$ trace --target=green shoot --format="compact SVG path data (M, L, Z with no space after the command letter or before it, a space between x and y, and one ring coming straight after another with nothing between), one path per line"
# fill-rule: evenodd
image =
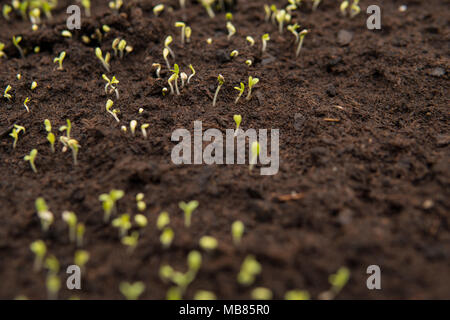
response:
M30 100L29 96L28 98L27 96L26 99L25 99L23 104L27 111L28 112L29 112L29 108L27 104Z
M215 16L215 14L211 7L214 4L215 0L200 0L201 3L206 10L210 18L214 18Z
M174 237L174 233L172 229L168 227L162 231L162 232L160 236L160 241L162 245L165 249L169 248L172 242Z
M168 91L167 87L163 87L162 90L162 95L165 96L166 95Z
M9 85L8 84L4 92L3 96L9 100L13 99L12 98L12 96L8 93L11 89L12 87Z
M297 30L300 26L296 23L293 25L289 25L287 28L287 30L291 32L295 37L296 38L295 43L296 44L298 43L299 39L299 34Z
M276 25L276 17L278 10L276 6L277 5L272 5L271 4L270 9L272 13L271 16L271 20L272 24Z
M156 224L158 229L160 230L164 229L168 224L169 226L170 220L169 213L164 211L165 212L161 212L158 217L157 220Z
M169 300L181 300L182 298L182 291L180 288L176 287L170 287L167 292L166 295L166 299Z
M241 222L243 221L236 221L234 222L233 222L231 230L233 241L233 242L235 245L239 245L241 241L244 231L245 228L243 223Z
M102 203L102 207L104 211L104 222L108 222L110 218L111 214L115 213L116 209L116 205L117 201L121 199L124 195L124 191L120 190L112 189L109 194L101 194L99 197L99 201L103 202Z
M102 25L102 29L104 33L107 33L111 31L111 28L107 25Z
M168 46L172 43L173 39L171 35L170 35L168 36L167 36L164 42L164 47L168 49L170 54L171 55L173 59L175 59L175 55L171 48Z
M49 119L45 119L44 124L45 125L45 129L48 133L47 135L47 139L49 142L51 146L51 150L53 154L55 151L54 145L55 141L55 135L51 132L52 128L51 124Z
M183 202L185 201L179 202L179 207L184 213L185 226L189 228L191 224L191 220L192 212L198 207L199 203L198 201L194 200L191 201L187 203Z
M84 7L86 16L89 17L91 16L91 4L90 0L81 0L81 5Z
M156 68L156 73L157 79L160 79L161 78L160 74L161 68L161 64L157 63L153 63L152 66L152 67Z
M272 12L269 5L265 4L264 6L265 16L265 22L269 22Z
M329 276L329 282L332 286L331 290L334 294L335 297L343 288L347 283L350 277L350 271L349 269L345 267L340 267L336 273Z
M45 243L41 240L37 240L30 244L30 250L35 254L34 267L34 271L38 272L39 271L41 270L46 252L47 252L47 249Z
M240 86L241 87L235 87L233 88L239 92L238 95L235 100L235 104L237 104L240 98L243 95L245 88L244 82L243 84L241 81Z
M12 39L13 44L17 49L18 50L21 57L22 58L24 58L24 53L22 49L19 44L22 41L22 37L20 36L13 36Z
M143 212L146 208L146 203L142 200L144 200L144 194L142 193L138 193L136 196L137 207L139 211Z
M46 284L48 295L49 300L56 300L58 296L59 291L61 287L61 282L57 275L49 275L46 280Z
M62 36L68 38L72 38L72 34L71 32L67 30L63 30L61 33Z
M130 130L133 136L135 136L135 132L137 125L137 121L135 120L131 120L130 123Z
M192 34L192 30L191 27L187 26L186 25L185 31L186 43L190 43L190 39Z
M288 0L288 2L290 3L286 8L286 10L289 14L293 13L291 12L297 9L296 0ZM314 0L312 1L316 1L318 0Z
M35 164L35 160L38 152L37 149L32 149L32 150L28 156L27 154L24 158L25 161L29 161L31 167L34 173L37 173L37 170Z
M199 244L202 249L206 251L212 251L216 249L218 245L218 241L213 237L209 236L202 236L199 241Z
M137 226L141 228L145 228L147 226L148 222L148 221L145 215L141 214L137 214L136 216L135 214L134 220Z
M236 126L236 127L234 136L237 136L237 133L239 129L242 119L242 116L240 115L234 115L233 118L234 122L235 120Z
M0 43L0 58L3 58L1 57L7 58L7 56L3 50L4 50L5 46L5 44L1 42Z
M218 80L219 84L216 90L213 101L213 106L217 105L216 104L217 97L220 90L225 81L224 77L220 74L219 73Z
M45 260L45 266L49 271L49 275L55 275L59 272L60 266L60 264L58 260L55 256L51 255L52 256L48 256Z
M269 33L268 35L267 33L263 35L261 39L262 39L262 54L264 54L264 51L265 53L267 47L267 43L270 39Z
M35 81L33 81L30 87L31 90L34 90L37 86L37 82Z
M310 295L308 291L304 290L300 290L296 289L298 290L291 290L285 293L285 300L308 300L310 299Z
M78 141L74 139L71 139L65 136L61 136L60 138L60 142L63 143L64 146L63 151L64 153L69 147L72 151L72 154L74 165L78 165L76 164L78 163L77 158L79 150L81 147Z
M177 27L181 28L181 42L184 46L185 41L185 37L186 25L184 22L175 22L174 26Z
M124 39L120 40L120 41L118 45L119 55L120 59L123 59L124 53L125 50L127 46L127 42Z
M144 138L147 138L147 129L150 125L147 123L145 123L141 125L141 131Z
M228 21L232 21L233 19L233 14L231 12L227 12L225 16L227 22Z
M233 24L229 21L228 21L226 25L228 32L228 34L227 39L230 40L232 36L236 33L236 29Z
M69 241L75 243L76 239L77 218L76 214L73 212L68 211L64 211L62 214L63 222L64 220L67 224L69 228Z
M25 127L18 125L15 124L13 128L11 133L9 134L14 140L13 145L13 149L17 148L16 147L19 135L19 134L22 130L25 134Z
M261 287L256 287L258 288L254 288L251 293L252 299L257 300L271 300L273 296L273 294L271 290L267 288Z
M115 38L112 43L112 48L114 52L114 56L116 56L117 58L118 46L120 42L120 38Z
M250 162L249 171L251 172L253 168L257 161L257 158L260 152L260 146L258 142L256 141L254 141L251 146L251 152L252 156L250 160Z
M118 15L120 8L121 8L123 4L123 0L114 0L110 1L108 5L109 5L110 9L111 9L117 13Z
M344 0L340 5L340 11L343 16L346 16L347 9L349 6L349 0Z
M120 111L119 109L115 109L111 110L112 107L114 103L111 99L108 99L106 105L106 111L112 115L117 122L120 122L119 117L118 119L117 115Z
M84 250L77 250L74 255L74 264L80 267L80 269L84 270L85 268L86 263L89 261L90 255L88 251Z
M159 14L164 10L164 4L160 4L156 5L153 9L153 13L156 17L160 15Z
M71 127L71 121L68 119L66 119L66 125L61 126L59 129L60 132L66 131L66 137L70 139Z
M85 225L82 223L78 223L76 229L76 243L78 247L82 247L83 245L83 241L85 230Z
M246 286L251 285L254 281L257 275L261 273L262 269L262 268L259 262L252 255L248 255L244 260L241 266L241 268L239 273L237 277L238 283L239 283Z
M250 46L254 46L255 42L254 38L250 36L248 36L247 35L246 40L249 44Z
M119 286L119 289L123 296L128 300L138 300L140 295L145 291L145 286L143 282L138 281L138 282L131 283L127 282L121 282Z
M52 212L50 212L45 201L42 197L40 197L35 200L35 206L38 216L40 219L43 232L47 232L54 220L54 217Z
M189 75L187 82L189 84L192 77L195 76L196 72L191 63L189 66L189 67L192 73Z
M207 38L206 40L207 44L210 44L208 45L212 44L213 41L212 38Z
M253 78L251 75L248 80L248 89L249 87L247 98L246 96L246 100L250 100L251 98L253 85L254 87L259 81L259 79L257 78Z
M166 282L170 281L173 276L174 272L173 268L169 265L161 265L159 271L159 275L163 282Z
M187 262L189 270L189 271L196 272L200 269L202 262L202 257L199 251L193 250L194 251L190 251L187 258Z
M170 71L174 72L173 73L173 78L171 77L174 82L175 80L175 87L177 95L181 95L180 94L178 87L178 84L177 84L179 76L180 70L178 64L174 64L174 69ZM171 84L169 81L169 85L171 86Z
M300 51L302 47L304 38L309 31L306 29L302 30L299 34L299 40L300 38L299 42L296 52L296 56L297 58L300 53Z
M112 226L119 229L119 237L122 238L127 235L128 230L132 227L129 214L123 214L113 220L112 222Z
M285 22L289 22L291 18L290 14L289 14L283 9L281 10L279 10L276 15L276 19L279 25L279 33L282 34L283 32L283 27Z
M98 46L95 50L95 54L96 56L101 62L103 66L108 72L110 71L110 67L109 63L110 59L110 54L108 51L105 55L105 57L103 57L103 55L102 51Z
M6 4L3 6L2 13L3 17L7 20L11 19L10 18L9 15L12 11L12 7Z
M314 11L316 11L321 1L322 0L313 0L313 4L312 9Z
M180 74L181 84L181 88L183 88L188 77L186 73L185 72L181 72Z
M13 1L13 6L17 9L19 10L23 20L27 20L27 10L29 5L29 1L22 1L24 2L19 2L16 6Z
M350 8L350 18L352 18L359 14L361 11L361 10L358 4L359 2L359 0L354 0Z
M128 247L127 251L131 254L135 249L137 246L139 238L139 232L135 231L130 234L132 235L122 237L121 241L123 245L127 246Z
M233 58L237 57L239 54L240 53L236 50L234 50L230 53L230 57Z
M215 294L213 292L204 290L200 290L196 292L194 296L194 300L204 300L202 301L211 300L216 300L217 298Z
M171 69L170 62L169 64L168 56L170 52L168 48L164 48L163 51L163 57L166 63L167 68L170 69Z
M104 74L102 74L102 78L107 82L105 85L105 93L108 94L108 88L110 88L109 92L110 94L114 91L116 95L116 98L119 99L119 93L117 88L115 85L119 83L119 80L114 76L110 79Z

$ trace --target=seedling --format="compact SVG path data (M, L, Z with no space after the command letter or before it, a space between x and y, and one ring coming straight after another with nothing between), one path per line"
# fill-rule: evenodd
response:
M96 56L101 62L103 66L108 72L110 71L110 67L109 63L110 59L110 54L108 51L105 55L105 57L103 57L103 55L102 51L98 46L95 50L95 54Z
M218 80L219 83L214 96L213 102L213 106L217 105L216 104L218 94L225 81L224 77L220 74L219 73Z
M192 34L192 30L191 27L187 26L186 26L185 30L186 42L189 43L190 43L190 39Z
M209 236L204 236L200 238L199 243L200 246L203 250L208 251L212 251L216 249L218 245L218 241L213 237Z
M341 2L340 8L341 14L344 16L346 16L347 12L347 8L349 7L349 0L345 0Z
M24 58L24 53L22 49L19 44L22 41L22 37L20 36L13 36L12 39L13 44L17 49L18 50L21 57L22 58Z
M238 95L235 100L235 104L237 104L240 98L243 95L245 88L244 82L243 84L241 81L240 86L241 87L235 87L233 88L239 92Z
M168 57L169 53L170 53L168 48L164 48L163 51L163 57L166 63L167 68L170 69L170 67L171 69L170 64L168 60Z
M160 4L156 5L153 9L153 12L156 17L160 15L160 14L164 9L165 5L164 7L164 4Z
M359 2L359 0L354 0L350 8L350 18L352 18L359 14L361 11L361 10L358 4Z
M192 73L189 75L187 82L189 84L192 77L195 76L196 72L191 63L189 66L189 67Z
M77 217L74 212L66 211L64 211L62 215L63 220L66 222L69 228L69 238L70 242L75 242L76 240Z
M47 251L47 249L45 243L41 240L37 240L30 244L30 250L35 254L34 267L34 272L35 270L37 272L41 270L45 255Z
M174 26L177 27L181 28L181 43L184 44L185 42L185 36L186 24L183 22L175 22Z
M144 200L144 194L142 193L138 193L136 196L137 207L139 211L143 212L146 208L146 203L142 200Z
M85 266L88 261L89 261L90 255L86 250L77 250L74 255L74 264L80 267L81 270L85 269Z
M11 19L10 18L9 15L12 11L12 7L7 4L6 3L3 7L2 12L3 17L7 20Z
M147 226L148 222L147 217L142 214L136 214L134 218L135 223L141 228L145 228Z
M156 73L157 79L160 79L161 78L160 74L161 68L161 64L157 63L153 63L152 66L152 67L156 68Z
M13 149L17 148L16 147L19 135L19 134L22 130L25 134L25 127L18 125L15 124L10 135L14 140L13 145Z
M126 51L127 46L127 42L123 39L121 40L120 41L118 45L119 55L120 59L123 59L124 53L125 49Z
M156 224L158 229L160 230L164 229L168 224L169 226L170 220L169 213L164 211L165 212L161 212L158 217L157 220Z
M81 147L78 141L74 139L71 139L65 136L61 136L60 138L60 142L64 145L63 150L63 152L67 151L67 148L70 148L72 150L72 154L74 165L78 165L76 164L78 163L77 158L79 150Z
M27 96L26 99L25 99L23 104L27 111L28 112L29 112L29 108L27 104L30 100L29 96L28 98Z
M147 123L141 125L141 129L142 135L145 137L143 138L147 138L147 129L150 125Z
M118 90L116 86L119 82L119 80L114 76L110 79L104 74L102 74L102 78L107 82L105 85L105 93L108 93L108 88L110 88L109 93L111 93L114 91L116 95L116 98L119 99L119 94Z
M72 34L71 32L67 30L63 30L61 33L62 36L68 38L72 38Z
M236 50L234 50L230 53L230 57L233 58L237 57L239 54L240 53Z
M211 7L214 4L215 0L200 0L201 2L201 3L206 10L210 18L214 18L215 16L214 12Z
M345 267L340 267L336 273L329 276L329 282L332 286L331 290L334 294L335 297L343 288L347 283L350 277L350 271L349 269Z
M55 275L59 272L60 266L60 264L58 260L55 256L51 255L52 256L48 256L45 260L45 267L49 270L48 274L51 275Z
M276 25L276 17L278 10L276 6L277 5L272 5L271 4L270 9L272 13L271 16L271 20L272 24Z
M261 287L257 287L252 290L251 295L252 299L257 300L271 300L273 296L273 294L271 290L267 288Z
M264 53L266 51L267 43L270 39L269 33L268 35L267 33L262 36L262 53Z
M297 290L291 290L285 293L285 300L308 300L310 299L310 295L308 291L304 290L300 290L296 289Z
M104 211L104 222L108 222L110 218L111 214L115 213L116 211L116 205L117 201L121 199L124 195L124 191L115 189L112 189L109 194L101 194L99 197L99 201L103 202L102 203L102 207Z
M187 262L189 270L190 271L195 273L200 269L202 262L202 258L201 253L195 250L191 251L190 251L187 258Z
M248 36L247 35L246 40L249 44L250 46L254 46L255 42L254 38L250 36Z
M46 284L48 295L49 300L56 300L58 296L59 291L61 287L61 282L57 275L50 275L47 277Z
M35 200L35 207L39 218L41 222L41 225L43 232L47 232L54 220L54 217L52 212L50 212L45 201L42 197L40 197Z
M135 136L135 132L137 125L137 121L135 120L131 120L130 123L130 129L133 136Z
M119 13L119 11L123 4L123 1L121 0L112 0L114 1L110 1L109 4L110 9L111 9L117 13Z
M168 46L172 43L173 39L171 35L170 35L168 36L167 36L164 42L164 47L168 49L170 54L171 55L173 59L175 59L175 55L171 48Z
M228 21L226 25L228 31L228 35L227 39L230 40L232 36L236 33L236 29L233 24L229 21Z
M250 255L248 255L244 260L241 266L241 268L239 273L237 277L238 283L239 283L246 286L251 285L254 281L257 275L261 273L262 269L260 263L256 260L254 256Z
M243 223L241 222L243 221L236 221L234 222L233 222L231 230L233 241L233 242L235 245L239 245L241 241L244 231L245 228Z
M281 10L279 10L276 15L276 19L279 25L279 33L282 34L283 32L283 27L285 22L289 22L291 18L290 14L289 14L283 9Z
M322 0L313 0L313 4L312 9L314 11L316 11L321 1Z
M170 80L175 81L175 87L177 95L181 95L180 94L178 87L178 84L177 84L179 76L180 70L178 64L174 64L174 69L172 70L173 74L169 79ZM169 86L170 86L172 90L172 95L173 93L173 89L171 85L171 81L169 81Z
M252 89L258 82L259 84L259 79L257 78L253 78L251 75L248 80L248 89L249 87L248 93L246 99L247 101L251 99L252 93Z
M29 155L26 155L24 158L25 161L29 161L31 167L34 173L37 173L37 170L35 164L35 160L38 153L37 149L32 149Z
M106 105L106 111L112 115L117 122L121 122L120 121L117 115L120 111L119 109L115 109L111 110L112 107L114 103L111 99L108 99Z
M86 16L89 17L91 16L91 4L90 0L81 0L81 5L84 7Z
M120 38L115 38L112 43L112 48L114 52L114 56L117 56L119 41L120 43Z
M3 58L1 57L7 58L7 56L3 50L4 50L5 46L5 44L1 42L0 43L0 58Z
M252 156L250 160L249 171L251 172L253 168L257 161L257 157L259 156L260 150L260 146L258 142L256 141L254 141L251 146L251 152Z
M131 254L135 249L137 246L139 238L139 232L135 231L128 236L124 236L121 240L122 244L128 247L127 251Z
M82 223L78 223L76 229L76 243L78 247L82 247L83 246L83 242L85 230L85 225Z
M207 44L210 44L208 45L212 44L213 41L212 38L207 38L206 40Z
M9 100L13 99L12 98L12 96L8 93L11 89L12 87L9 85L8 84L4 92L3 96Z
M168 227L166 227L162 232L160 236L160 241L162 245L165 249L169 248L172 242L174 237L174 233L172 229Z
M286 10L290 15L292 12L292 11L297 9L296 0L288 0L289 4L286 8ZM312 0L315 1L317 0Z
M52 128L51 124L49 119L45 119L44 123L45 127L45 129L48 133L47 135L47 139L49 142L51 146L51 150L53 154L55 151L54 145L55 143L55 135L51 132Z
M119 229L119 237L122 238L127 235L128 230L130 229L132 225L131 226L130 215L128 214L122 214L122 215L112 221L112 226Z
M162 95L165 96L166 95L168 91L167 87L163 87L162 90Z
M295 40L295 44L297 44L299 40L299 34L297 30L300 26L296 23L293 25L289 25L287 28L287 30L291 32L295 37L296 38Z
M232 21L233 19L233 14L231 12L227 12L225 15L226 22L227 21Z
M173 268L169 265L161 265L159 271L159 275L163 282L166 282L170 281L173 276L174 272Z
M299 42L296 52L296 56L297 58L300 53L300 51L302 47L304 38L309 31L306 29L302 30L299 34Z
M59 129L60 133L61 132L65 131L66 133L66 137L70 139L71 127L71 121L68 119L66 119L66 125L61 126Z
M30 87L31 90L34 90L37 86L37 82L35 81L33 81Z
M199 203L198 201L194 200L192 200L187 203L183 202L185 201L179 202L179 207L184 213L185 226L189 228L191 224L191 220L192 212L198 207Z
M131 283L127 282L121 282L119 286L120 291L124 296L127 300L138 300L140 295L145 291L145 286L143 282L138 281L138 282Z

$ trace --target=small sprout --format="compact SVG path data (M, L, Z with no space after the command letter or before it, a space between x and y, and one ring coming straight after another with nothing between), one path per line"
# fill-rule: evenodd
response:
M121 131L125 133L127 132L127 127L123 125L121 127Z
M285 293L285 300L308 300L310 299L310 295L308 291L304 290L300 290L296 289L297 290L291 290Z
M189 67L192 73L189 75L187 82L189 84L192 77L195 76L196 72L191 63L189 66Z
M66 137L69 138L70 138L71 128L71 121L68 119L66 119L66 125L61 126L59 129L60 132L66 131Z
M76 237L77 221L77 217L75 213L73 212L68 211L64 211L62 215L63 220L66 222L69 228L69 241L75 243L76 241Z
M45 259L45 267L49 270L49 274L56 274L59 272L60 266L58 259L55 256L51 255Z
M269 22L272 12L269 5L265 4L264 6L265 16L265 22Z
M293 13L291 12L297 9L297 4L296 6L295 0L290 0L287 2L291 3L286 7L286 10L288 13L289 14ZM312 1L316 1L318 0L314 0Z
M40 197L35 200L35 207L39 218L41 222L41 225L43 232L47 232L47 231L53 222L54 221L54 217L52 212L50 212L45 201L42 197Z
M74 264L80 267L80 269L84 269L87 262L89 261L90 255L86 250L77 250L74 255Z
M359 0L354 0L350 8L350 18L352 18L359 14L361 11L361 10L358 4L359 2Z
M39 53L40 52L40 48L41 47L38 46L34 47L34 51L35 53Z
M210 18L214 18L215 16L215 14L211 7L214 4L215 0L200 0L201 3L206 10Z
M248 37L247 35L246 40L249 44L251 46L253 46L255 43L255 41L253 37L249 36Z
M49 119L45 119L44 122L45 129L47 132L51 132L52 128L51 123Z
M57 275L49 275L46 280L46 284L49 300L56 300L60 289L61 287L61 282Z
M227 12L225 16L227 22L228 21L232 21L233 19L233 14L231 12Z
M251 146L251 150L252 156L250 160L250 162L249 171L251 172L253 168L257 161L257 158L260 152L260 146L258 142L256 141L254 141Z
M61 136L60 138L60 142L64 145L63 152L65 152L69 147L72 151L72 153L74 165L77 165L77 158L79 150L81 147L78 141L74 139L71 139L65 136Z
M269 33L268 35L267 33L262 36L262 53L264 53L266 51L267 43L270 39Z
M165 6L163 5L165 4L160 4L156 5L153 9L153 13L156 17L160 15L159 14L163 11Z
M299 34L299 42L296 52L296 56L297 58L300 53L300 51L302 47L304 38L309 31L306 29L302 30Z
M296 41L295 39L295 44L297 44L299 40L299 32L297 30L300 26L296 23L293 25L289 25L287 28L287 30L291 32L295 37Z
M84 35L83 34L82 39L83 43L88 44L89 44L91 40L90 39L88 36Z
M158 229L160 230L164 229L168 224L169 226L170 220L169 213L165 211L163 212L161 212L158 217L157 220L156 224Z
M5 44L1 42L0 43L0 58L3 58L1 57L7 58L7 56L3 50L4 50L5 46Z
M119 229L119 237L122 238L127 235L128 230L132 227L129 214L122 214L122 215L116 218L112 221L112 226Z
M160 269L159 270L159 275L163 282L167 282L171 280L173 276L174 272L173 268L169 265L161 265Z
M123 1L121 0L112 0L114 1L110 1L109 4L110 9L114 10L117 14L118 13L123 4Z
M200 246L203 250L208 251L212 251L216 249L218 245L218 240L217 242L216 238L209 236L204 236L200 238L199 243Z
M272 24L276 25L276 17L278 10L276 6L277 5L271 5L270 7L271 13L272 11L271 20Z
M47 140L48 140L51 146L51 150L53 154L55 151L55 146L54 148L55 140L56 140L55 135L51 132L49 132L47 136Z
M252 64L252 60L248 59L250 60L246 60L245 63L248 64L246 65L250 67Z
M243 84L241 81L240 86L241 87L235 87L233 88L239 92L238 95L235 100L235 104L237 104L240 98L243 95L245 88L244 82Z
M117 122L120 122L119 118L117 117L117 113L121 112L117 109L115 109L111 110L112 107L114 103L111 99L108 99L106 105L106 111L112 115Z
M13 149L17 148L16 147L17 142L18 140L19 134L22 130L25 134L25 127L18 125L15 124L10 135L14 140L13 145Z
M209 300L216 300L217 298L215 294L213 292L204 290L200 290L196 292L194 296L194 300L204 300L202 301Z
M91 4L90 0L81 0L81 5L84 7L86 16L89 17L91 16Z
M233 222L231 230L233 241L233 242L235 245L239 245L241 241L244 231L245 228L243 223L241 222L243 221L236 221L234 222Z
M32 24L32 31L37 31L39 28L37 24Z
M106 33L110 32L111 30L111 28L107 25L103 25L102 28L102 30Z
M112 43L112 48L114 52L114 56L117 56L118 48L118 46L120 42L120 38L115 38Z
M37 240L30 244L30 250L35 254L34 267L34 271L40 271L42 267L44 260L45 255L47 251L47 249L45 243L41 240Z
M332 288L331 289L335 296L340 292L347 283L350 277L350 271L349 269L345 267L340 267L336 273L329 276L329 282L332 286Z
M255 278L262 270L262 268L259 262L252 255L248 255L244 260L241 266L241 268L237 278L238 282L242 285L250 285L254 282Z
M37 170L35 164L35 160L38 153L37 149L33 149L30 153L30 154L25 156L24 159L25 161L29 161L31 168L32 168L33 172L37 173Z
M110 59L110 55L108 51L106 54L104 58L103 55L102 51L98 46L95 50L95 54L96 56L101 62L103 66L108 72L110 71L110 67L109 63Z
M186 42L189 43L190 43L190 39L192 34L192 30L191 27L187 26L186 25L185 32Z
M141 125L141 129L142 135L145 137L143 138L147 138L147 129L150 125L147 123Z
M72 38L72 34L71 32L67 30L63 30L61 33L62 36L68 38Z
M196 273L200 268L202 263L202 257L199 251L193 250L194 251L190 251L187 258L187 262L189 270Z
M251 75L248 80L248 89L249 87L247 98L246 96L246 100L250 100L251 98L253 85L254 87L259 81L259 79L257 78L253 78Z
M163 87L165 88L162 88L162 95L165 96L166 95L168 91L167 87Z
M32 90L36 89L37 85L37 82L35 81L33 81L30 87L31 91Z
M168 56L170 52L168 48L164 48L163 51L163 57L166 63L167 68L169 69L171 68L170 65L168 58Z
M6 90L5 88L3 96L9 100L13 99L12 98L12 96L8 93L11 89L12 87L9 85L7 85Z
M206 40L207 44L210 44L208 45L212 44L212 40L213 42L212 38L207 38Z
M347 8L349 7L349 0L344 0L340 5L340 10L342 15L345 16L346 16L347 12Z
M174 26L177 27L181 28L181 43L184 44L185 42L185 34L186 24L183 22L175 22Z
M119 83L119 80L114 76L110 79L104 74L102 74L102 78L107 82L105 85L105 93L108 93L108 86L110 89L109 93L111 93L114 91L116 95L116 98L119 99L119 93L117 88L115 85Z
M316 11L321 1L322 0L313 0L313 4L312 9L314 11Z
M232 36L236 33L236 29L233 24L229 21L228 21L226 25L228 32L228 34L227 39L230 40Z
M135 223L141 228L145 228L147 226L148 222L147 217L141 214L136 214L134 218Z
M160 79L161 78L160 74L161 68L161 64L157 63L153 63L152 66L154 68L156 68L156 73L157 79Z
M230 57L233 58L237 57L239 54L238 50L234 50L230 53Z
M178 64L174 64L174 69L172 70L173 74L169 79L169 86L171 87L172 95L173 93L173 89L171 83L173 81L175 81L175 87L177 95L181 95L180 94L178 87L178 81L180 70Z
M181 300L182 298L182 289L178 287L172 287L170 288L169 288L166 294L166 299L169 300Z
M224 77L220 74L219 73L218 80L219 84L216 90L213 101L213 106L215 106L218 94L225 81Z
M139 238L139 232L135 231L130 234L132 235L122 237L121 242L124 245L128 247L128 253L130 253L134 252L134 251L137 246Z
M58 70L63 70L63 61L66 56L66 52L64 51L62 51L59 56L54 58L53 62L56 63L60 64L59 65L57 69Z
M12 39L13 44L17 49L18 50L21 57L22 58L24 58L24 53L22 49L19 44L22 41L22 37L20 36L13 36Z
M279 33L282 34L283 32L283 27L285 22L289 22L291 18L291 16L283 9L281 10L279 10L276 15L276 19L279 25Z
M168 36L167 36L164 42L164 47L168 49L170 54L171 55L173 59L175 59L175 55L171 48L168 46L172 43L173 39L171 35L170 35Z
M131 283L127 282L121 282L119 286L119 289L123 296L128 300L138 300L140 295L145 291L145 286L143 282L138 281L138 282Z
M104 222L108 222L112 213L116 212L116 205L117 201L121 199L124 195L124 191L120 190L112 189L109 194L101 194L99 197L99 201L103 202L102 203L102 207L104 211Z
M162 245L165 249L169 248L172 242L174 237L174 233L172 229L168 227L162 231L162 232L160 236L160 241Z
M181 88L183 88L188 77L186 73L185 72L181 72L180 74L181 84Z
M146 203L142 200L144 200L144 195L143 193L139 193L136 195L136 199L138 210L142 212L143 211L146 209Z
M192 212L198 207L199 203L198 201L194 200L191 201L187 203L183 202L185 201L179 202L179 208L184 211L185 225L186 227L190 227L191 223L191 220Z
M133 136L135 135L135 131L137 126L137 121L135 120L131 120L130 123L130 129Z
M252 290L251 295L252 299L257 300L271 300L273 296L273 294L271 290L267 288L261 287L257 287Z
M17 74L16 76L17 80L21 80L22 76L21 74Z
M123 39L121 40L120 41L118 45L119 55L120 59L123 59L124 54L124 50L125 51L127 46L127 42Z
M78 247L82 247L83 246L83 242L85 230L85 225L82 223L78 223L76 229L76 243Z
M3 7L2 12L3 17L7 20L11 19L10 18L9 15L12 11L12 7L7 4L6 3Z

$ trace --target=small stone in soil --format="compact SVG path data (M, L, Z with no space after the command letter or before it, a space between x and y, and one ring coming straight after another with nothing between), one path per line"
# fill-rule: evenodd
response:
M352 40L353 38L353 33L349 31L345 30L339 30L337 38L339 45L344 46L348 45Z
M329 84L327 88L326 87L326 92L330 97L334 97L338 94L336 92L336 88L333 84Z
M439 77L443 76L446 73L444 69L440 67L438 67L434 69L433 70L431 73L432 76Z

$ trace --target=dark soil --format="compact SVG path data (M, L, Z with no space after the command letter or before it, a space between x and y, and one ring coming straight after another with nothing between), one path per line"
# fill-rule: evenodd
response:
M449 76L449 1L433 0L375 1L382 7L382 30L367 31L365 9L372 1L361 0L362 13L352 20L339 16L338 1L324 1L315 13L307 0L292 19L310 30L299 58L294 59L294 38L286 29L281 36L274 25L264 22L263 1L240 1L232 10L237 33L228 43L223 12L211 20L199 3L189 2L185 11L179 10L178 1L172 0L173 12L165 11L156 19L151 8L162 1L127 1L118 15L111 12L105 3L93 3L92 18L82 18L82 28L70 39L62 37L69 1L60 1L52 21L45 19L36 33L14 13L10 22L0 18L0 41L6 44L7 59L0 59L0 92L10 83L13 100L0 99L0 298L11 299L21 294L33 299L46 299L45 272L34 273L30 243L41 238L62 264L61 277L65 283L65 267L72 263L75 248L68 240L67 226L60 217L63 210L73 210L86 225L86 249L92 254L82 278L82 291L61 290L61 299L75 295L83 299L122 299L118 286L121 281L143 281L147 288L141 298L164 299L169 286L157 276L161 263L168 263L181 272L186 269L186 254L197 247L200 236L212 235L220 241L216 252L204 255L202 269L184 297L190 299L198 289L213 291L220 299L248 299L253 286L270 287L276 299L282 299L286 291L297 288L309 291L314 299L329 287L328 276L344 265L351 269L351 279L338 298L353 299L450 299L450 191L448 99ZM178 128L193 130L193 121L203 120L203 128L234 129L233 114L243 115L242 129L280 128L280 172L274 176L249 175L246 165L174 165L171 161L171 133ZM124 190L126 195L118 204L119 213L137 213L135 195L144 192L149 222L133 255L128 255L114 228L104 224L99 195L115 188ZM163 80L157 80L151 63L162 63L163 39L170 34L175 38L172 47L182 70L189 74L188 66L191 62L198 73L180 96L162 95L160 90L167 85L168 71L163 67ZM112 58L110 74L119 78L120 99L104 94L103 68L93 53L96 45L109 52L114 38L122 37L135 49L122 60ZM48 117L55 131L69 119L73 122L72 136L80 142L79 164L74 168L70 153L62 153L60 143L55 154L51 154L43 124ZM252 287L241 287L235 279L243 260L247 254L254 254L264 269ZM158 212L169 211L176 238L169 250L162 250L155 223ZM56 218L47 235L42 233L34 205L35 198L43 196ZM234 104L236 86L250 76L260 78L252 100ZM120 127L133 119L150 124L148 139L121 132ZM367 265L379 265L382 272L382 291L366 289ZM191 229L185 228L178 202L194 199L201 203L193 215ZM233 247L230 231L231 223L239 218L245 223L246 231L240 248ZM182 20L192 27L192 41L183 48L173 22ZM80 38L92 34L105 23L112 28L100 44L95 38L88 46ZM121 109L119 125L104 109L108 97ZM26 127L14 151L9 134L14 123ZM35 147L39 152L36 162L37 175L22 158ZM22 35L22 47L28 51L22 60L10 41L13 35ZM215 107L211 106L219 72L226 78ZM63 50L67 52L63 71L57 71L53 59ZM354 35L348 45L339 45L338 33L343 29ZM267 32L271 37L265 55L260 55L260 37ZM280 201L277 197L294 192L304 194L296 200ZM255 37L255 48L246 45L246 35ZM236 48L240 54L235 60L228 59L228 54ZM30 114L21 104L30 96ZM398 6L408 4L408 11L399 13ZM250 58L255 63L248 68L243 61ZM30 91L31 81L39 83L37 89ZM40 46L41 53L31 53L34 46ZM279 8L285 1L275 1Z

